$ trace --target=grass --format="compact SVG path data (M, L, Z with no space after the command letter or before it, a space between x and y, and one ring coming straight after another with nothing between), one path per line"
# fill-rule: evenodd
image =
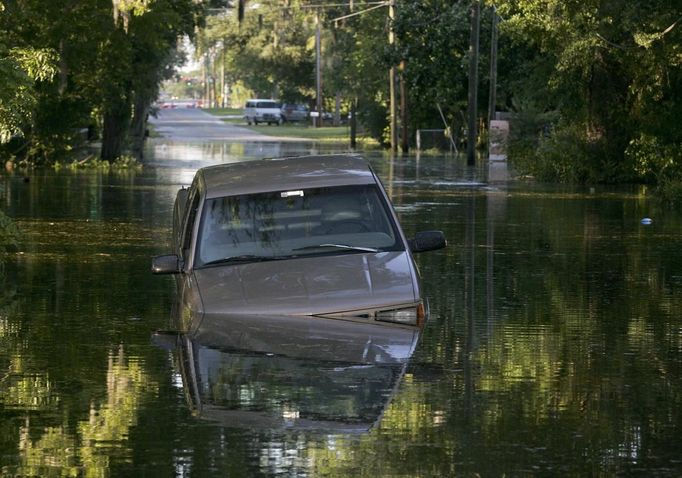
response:
M236 115L243 116L243 108L206 108L202 111L218 116L232 115Z
M309 139L314 141L328 143L348 143L350 140L350 130L347 125L339 126L326 126L315 128L307 124L294 124L274 125L270 126L266 125L251 126L245 125L242 121L242 126L256 132L271 136L299 138ZM368 146L377 144L375 140L365 135L358 135L357 138L358 143Z
M241 108L212 108L203 110L216 116L237 115L240 117L234 118L221 118L224 122L240 126L265 135L281 137L300 138L308 139L320 142L333 143L345 143L349 141L350 137L349 125L337 126L325 126L317 128L313 128L309 123L288 123L281 125L268 125L264 124L258 125L248 126L242 116L243 112ZM357 138L358 142L366 145L375 144L377 143L367 136L359 134Z
M284 125L272 125L244 126L253 131L272 136L296 137L309 139L322 140L332 140L341 139L345 140L349 138L349 132L347 126L331 127L333 126L316 128L306 125L282 124Z

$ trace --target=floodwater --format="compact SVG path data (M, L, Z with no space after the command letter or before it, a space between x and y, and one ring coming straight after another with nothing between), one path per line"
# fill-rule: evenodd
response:
M148 149L149 160L142 171L115 172L38 170L0 174L0 209L15 219L22 233L19 250L5 255L0 273L0 464L1 476L319 477L568 476L682 476L682 237L682 214L655 206L636 189L570 188L500 181L483 166L471 170L454 157L389 158L381 154L369 155L393 200L408 236L418 230L443 229L449 241L448 249L417 255L432 314L410 361L402 367L357 367L291 357L224 350L158 332L168 329L173 297L172 278L150 275L150 257L168 252L172 203L178 187L188 184L196 168L209 164L309 152L316 147L301 143L157 143Z

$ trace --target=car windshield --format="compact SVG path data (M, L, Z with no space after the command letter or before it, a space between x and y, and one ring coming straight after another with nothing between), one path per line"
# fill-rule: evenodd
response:
M258 102L257 107L260 108L268 108L273 109L278 108L278 104L276 102L268 101L260 101L262 102Z
M203 210L197 250L197 266L229 262L245 262L306 256L404 250L403 246L381 194L375 185L328 187L221 197L207 200Z

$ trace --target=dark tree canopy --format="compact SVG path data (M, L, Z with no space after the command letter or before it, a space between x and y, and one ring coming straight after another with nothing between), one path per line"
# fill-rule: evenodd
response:
M130 146L129 128L140 114L145 117L149 106L156 97L160 82L169 76L176 59L178 37L193 34L195 26L201 21L204 5L190 0L157 0L153 2L106 0L84 2L69 0L24 0L0 2L0 58L0 73L5 85L0 101L0 142L6 143L0 153L9 157L18 154L33 161L54 160L69 152L84 128L101 131L103 138L102 158L111 162ZM3 114L5 110L15 111L11 114ZM11 53L8 58L2 51Z

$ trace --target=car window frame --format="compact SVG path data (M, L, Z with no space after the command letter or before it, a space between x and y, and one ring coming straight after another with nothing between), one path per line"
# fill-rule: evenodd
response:
M201 203L201 196L198 190L197 184L192 184L187 200L187 207L185 211L185 216L182 222L182 230L180 244L179 256L186 261L191 255L192 242L193 238L196 220Z

